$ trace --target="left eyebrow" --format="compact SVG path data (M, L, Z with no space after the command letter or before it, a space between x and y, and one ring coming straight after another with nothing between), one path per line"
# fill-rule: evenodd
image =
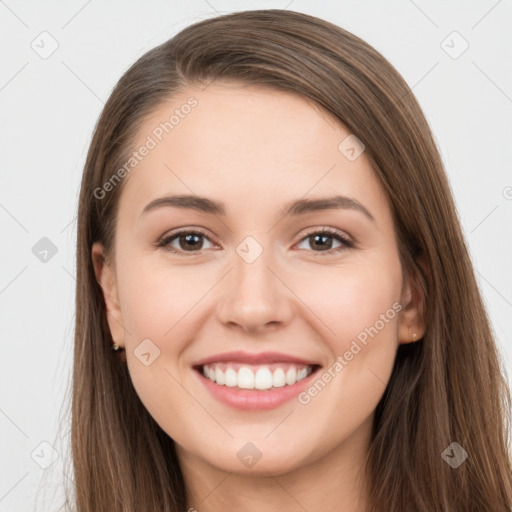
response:
M310 213L333 209L348 209L359 211L372 221L376 221L373 216L361 203L354 199L347 196L336 195L331 197L314 199L303 199L295 200L286 204L280 211L280 215L283 217L304 215ZM195 195L175 195L160 197L150 202L142 211L141 216L150 211L160 207L171 207L195 210L204 213L223 216L226 216L226 208L224 204L207 198Z
M347 196L337 195L332 197L313 199L300 199L287 204L280 212L283 217L302 215L319 211L334 209L350 209L358 211L364 214L369 219L375 223L375 220L372 214L361 203L354 199Z

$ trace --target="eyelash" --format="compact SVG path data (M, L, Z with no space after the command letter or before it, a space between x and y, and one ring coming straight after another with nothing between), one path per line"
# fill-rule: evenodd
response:
M324 227L319 230L308 233L299 241L299 243L313 235L327 235L338 240L343 244L339 247L330 249L326 251L316 251L312 250L313 256L328 256L354 247L355 243L350 240L335 229ZM178 237L185 234L198 235L203 237L211 241L207 234L197 228L193 230L183 230L175 232L160 239L156 244L158 248L163 248L168 251L179 256L196 255L198 251L184 251L171 248L169 244Z

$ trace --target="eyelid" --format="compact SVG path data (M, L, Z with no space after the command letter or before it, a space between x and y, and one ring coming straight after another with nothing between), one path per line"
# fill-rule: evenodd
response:
M338 229L327 226L321 226L313 228L302 235L299 241L301 241L305 238L314 234L327 233L334 236L338 237L347 242L355 244L355 240L347 233Z

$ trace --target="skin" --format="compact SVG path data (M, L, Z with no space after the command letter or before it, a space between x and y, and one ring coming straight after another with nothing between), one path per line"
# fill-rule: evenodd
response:
M214 83L203 90L191 87L156 110L140 130L137 148L157 125L194 95L199 104L130 173L120 198L113 261L103 261L103 248L98 242L91 250L97 278L103 288L113 340L126 349L127 362L136 391L152 416L175 441L188 492L188 505L202 512L230 509L260 512L264 498L265 511L327 510L364 511L366 502L365 480L360 472L369 445L373 413L389 381L398 344L420 339L425 331L419 308L423 297L402 276L395 230L388 200L364 153L351 162L337 148L350 131L318 106L294 94L238 84ZM203 386L191 365L200 359L226 351L243 349L249 352L278 351L318 362L324 371L349 349L357 335L371 326L397 301L403 307L306 406L293 399L271 411L240 411L217 401ZM284 218L279 212L289 201L333 196L334 192L356 199L373 215L374 221L354 209L333 209ZM140 214L153 199L170 194L194 194L225 203L225 216L166 206ZM178 237L169 243L181 256L155 244L175 228L202 229L207 234L192 247ZM327 256L311 235L328 226L356 243L349 249L334 237L326 242L344 249ZM235 251L246 236L252 236L264 251L250 264ZM133 352L148 337L161 353L149 366L143 365ZM263 454L252 468L242 464L236 453L249 441Z

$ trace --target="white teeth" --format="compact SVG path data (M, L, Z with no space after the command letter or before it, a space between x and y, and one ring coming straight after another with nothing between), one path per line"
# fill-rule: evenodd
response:
M297 375L296 370L294 367L290 367L286 373L286 382L289 386L290 385L294 384L297 380Z
M286 385L286 379L284 370L280 368L279 368L274 371L272 378L272 386L275 387L282 387Z
M268 389L272 387L272 381L273 377L272 374L268 368L261 368L256 371L255 377L255 381L254 388L261 390Z
M301 368L297 373L297 381L299 381L303 379L307 376L307 368Z
M255 377L253 372L247 367L241 367L238 372L238 387L244 389L254 389L254 383Z
M215 370L215 380L218 384L223 385L225 380L224 375L224 373L217 367Z
M229 387L233 387L237 386L238 380L237 376L237 372L233 369L232 368L228 368L224 373L224 375L225 385Z
M246 365L241 366L236 365L237 370L228 363L211 364L203 366L203 375L213 382L230 387L237 387L243 389L249 389L266 390L295 384L311 374L313 366L293 365L285 365L286 370L282 367L276 367L276 364L272 365L273 371L266 366L253 367Z

